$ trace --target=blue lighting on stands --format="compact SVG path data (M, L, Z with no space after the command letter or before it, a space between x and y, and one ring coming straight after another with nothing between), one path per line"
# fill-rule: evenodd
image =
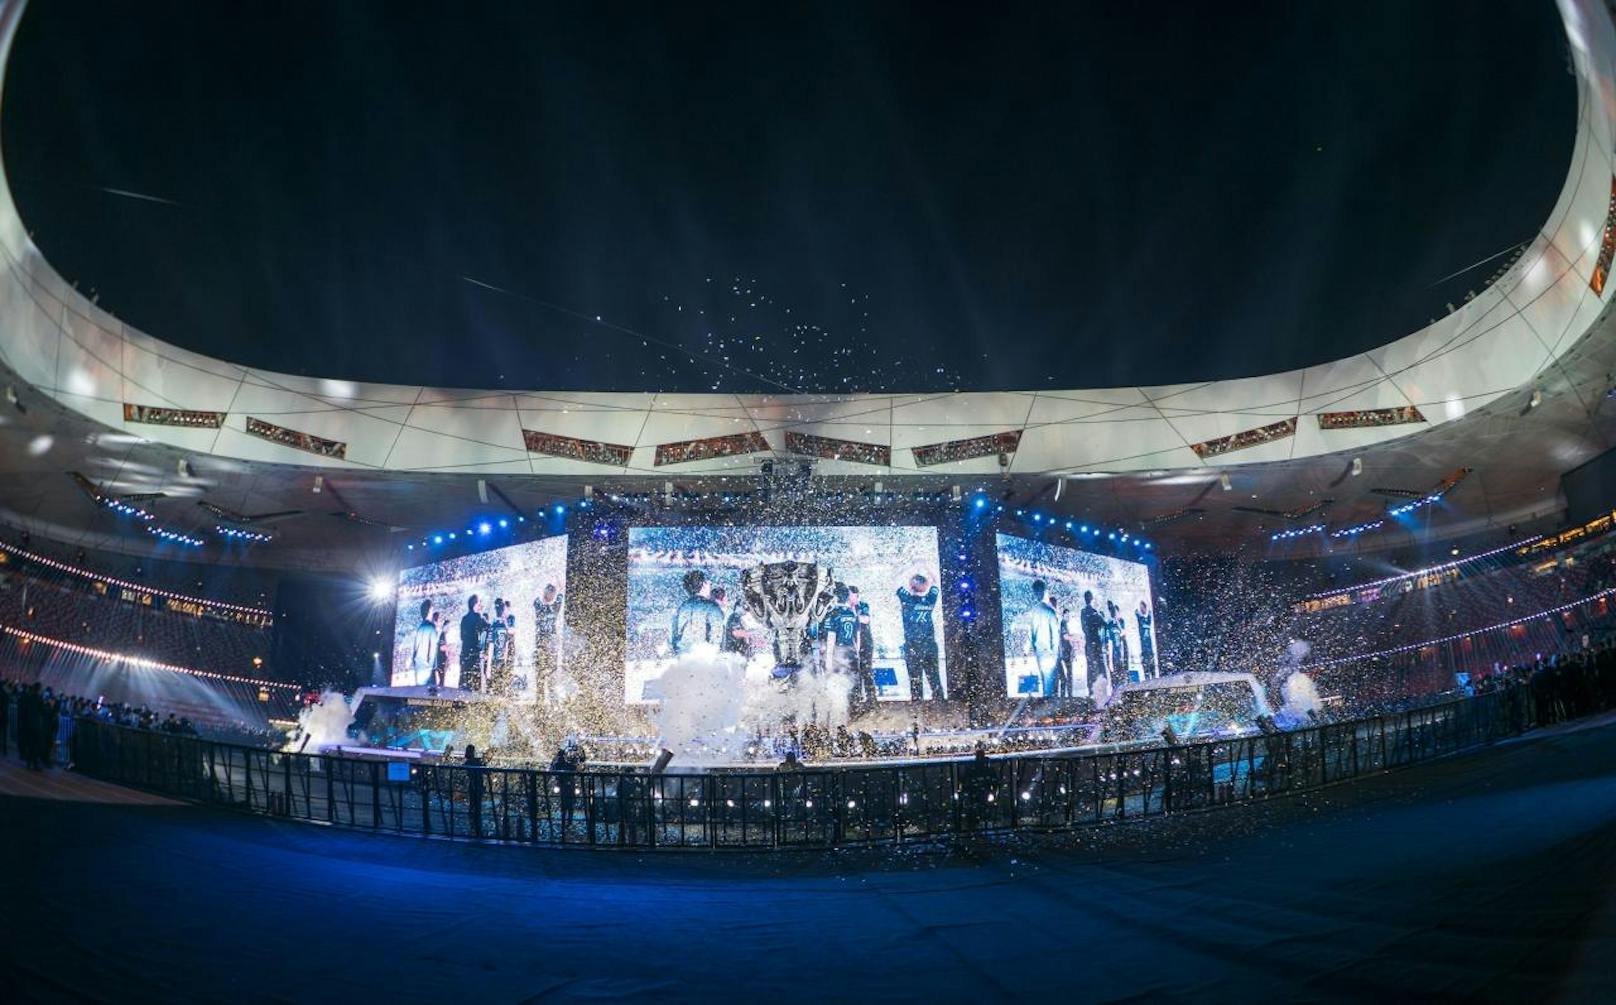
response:
M485 535L491 532L491 526L488 522L484 521L477 528L479 533Z
M557 516L563 515L566 509L565 505L559 503L554 506L553 511Z
M510 524L506 518L501 518L498 522L499 527L503 528L507 528Z
M434 535L433 539L433 543L441 545L444 541L444 536L440 534L438 535Z

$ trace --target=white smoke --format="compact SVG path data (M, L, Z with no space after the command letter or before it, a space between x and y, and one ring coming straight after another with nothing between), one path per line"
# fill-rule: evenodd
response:
M743 750L757 732L777 732L784 721L793 720L799 728L812 721L833 727L848 722L851 681L847 675L799 673L793 683L784 686L770 676L769 657L754 659L750 665L737 655L705 649L679 657L659 678L661 701L653 715L663 745L685 763L713 763L741 759Z
M686 654L678 658L660 677L660 703L654 714L662 745L687 761L724 760L745 741L739 730L744 693L745 663L737 657L708 649Z
M346 743L349 739L347 731L353 720L359 697L355 695L352 705L340 691L328 690L321 694L318 703L307 706L299 714L298 721L283 749L290 752L319 753L323 747Z
M1275 716L1275 722L1282 728L1293 728L1309 725L1309 713L1320 710L1321 702L1313 679L1306 672L1294 671L1284 681L1282 688L1282 707Z

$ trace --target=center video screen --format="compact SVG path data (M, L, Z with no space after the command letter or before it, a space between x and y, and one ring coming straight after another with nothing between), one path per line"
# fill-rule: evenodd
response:
M828 566L837 591L826 616L808 628L806 669L810 674L846 673L867 684L877 702L946 699L949 685L942 634L937 533L933 527L644 527L629 529L625 700L630 704L658 703L662 675L680 655L703 645L744 658L747 685L764 683L780 675L777 632L759 621L742 602L742 572L766 563L799 562Z
M489 692L533 700L549 683L559 664L564 628L567 538L563 535L414 567L401 573L398 589L390 683L394 686L423 686ZM467 606L474 595L478 599L475 613Z
M1100 702L1125 683L1158 676L1154 614L1148 567L1144 564L1000 533L996 536L1007 696L1022 698L1087 697Z

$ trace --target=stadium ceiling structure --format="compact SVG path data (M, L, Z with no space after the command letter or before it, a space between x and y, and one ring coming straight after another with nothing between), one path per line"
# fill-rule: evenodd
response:
M1576 139L1564 186L1548 219L1512 265L1493 283L1435 323L1372 351L1287 373L1166 386L977 393L809 395L509 392L361 383L272 372L192 353L132 328L93 303L51 267L26 231L7 185L0 185L0 366L9 397L47 404L55 427L82 431L47 458L6 449L13 473L91 465L120 443L127 460L100 482L145 472L148 487L174 453L276 495L321 476L377 485L499 478L555 489L565 485L649 485L758 473L760 461L811 461L820 478L882 480L888 487L1007 484L1031 500L1058 482L1085 505L1106 505L1089 484L1141 486L1142 492L1116 505L1134 520L1168 515L1233 470L1268 498L1292 485L1318 497L1354 458L1421 491L1454 467L1475 468L1494 481L1482 518L1493 523L1541 515L1554 507L1557 476L1610 446L1611 422L1600 412L1616 368L1607 309L1616 237L1616 31L1603 5L1589 0L1559 0L1577 84ZM8 58L25 0L0 1L0 59ZM16 437L50 431L35 417L5 416ZM1245 509L1284 520L1300 503ZM0 503L18 512L20 496L0 493ZM406 526L423 513L385 517Z

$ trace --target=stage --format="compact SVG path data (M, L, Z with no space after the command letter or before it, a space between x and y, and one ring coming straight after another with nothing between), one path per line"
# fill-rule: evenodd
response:
M582 853L379 836L172 804L125 805L123 790L60 773L26 775L8 758L0 772L0 846L8 863L0 878L0 980L27 1000L137 999L275 1001L594 999L653 995L662 1000L822 1000L828 988L858 987L864 999L955 1001L1045 994L1053 1000L1147 998L1211 1001L1454 998L1604 1001L1616 972L1616 720L1609 715L1579 728L1543 730L1513 742L1316 793L1232 809L982 847L682 856Z

